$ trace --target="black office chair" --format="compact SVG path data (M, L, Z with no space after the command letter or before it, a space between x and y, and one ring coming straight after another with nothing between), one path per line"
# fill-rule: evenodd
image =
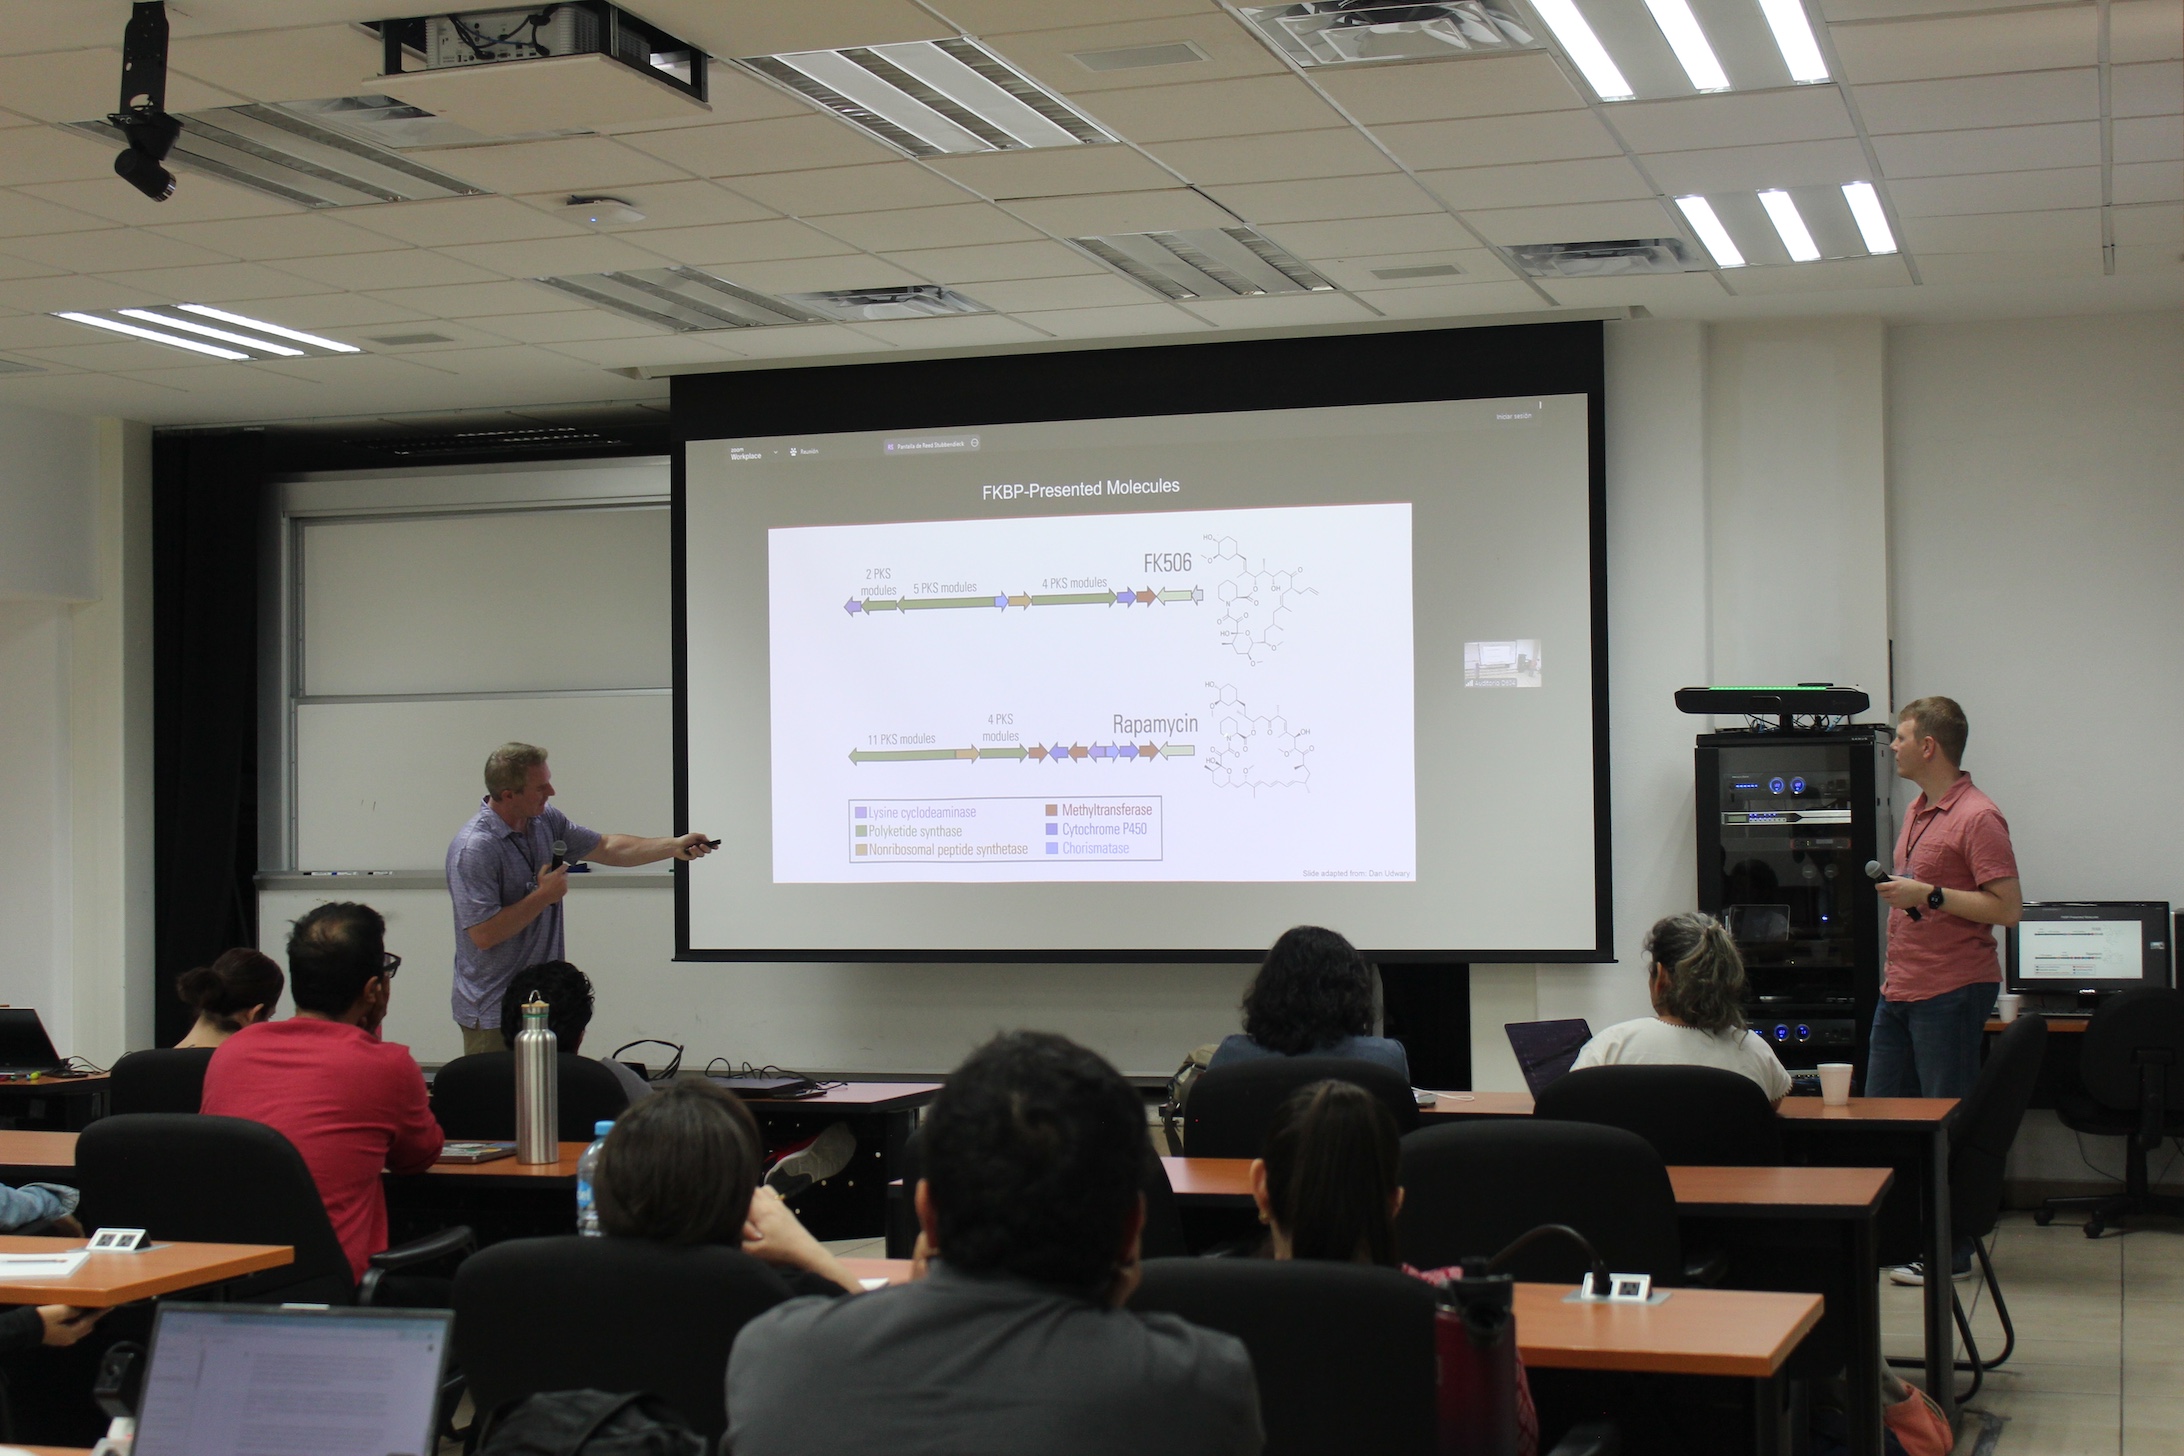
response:
M1394 1114L1399 1132L1417 1127L1418 1111L1413 1091L1403 1077L1379 1064L1331 1056L1268 1057L1211 1069L1198 1079L1190 1094L1185 1117L1184 1149L1192 1157L1259 1157L1276 1108L1300 1087L1322 1080L1339 1080L1354 1083L1379 1098Z
M454 1280L454 1354L468 1381L473 1407L482 1416L533 1393L578 1389L649 1393L662 1398L711 1443L726 1431L725 1374L735 1336L749 1320L791 1296L774 1271L739 1250L717 1245L678 1247L638 1238L562 1236L511 1240L483 1250L465 1262Z
M278 1244L294 1247L293 1263L226 1283L224 1297L243 1303L301 1302L343 1305L375 1303L383 1276L436 1263L474 1246L472 1230L459 1226L373 1255L360 1283L332 1229L316 1186L299 1152L280 1132L251 1120L195 1114L135 1114L106 1117L85 1128L76 1145L76 1172L83 1197L80 1218L89 1226L144 1228L155 1241Z
M1555 1080L1536 1098L1535 1117L1586 1122L1622 1128L1645 1138L1669 1165L1752 1166L1780 1165L1784 1159L1779 1121L1765 1092L1749 1078L1729 1070L1707 1066L1617 1065L1577 1069Z
M2079 1057L2083 1089L2058 1093L2057 1113L2064 1125L2076 1131L2125 1138L2125 1189L2120 1195L2050 1198L2034 1217L2045 1226L2058 1208L2077 1206L2092 1209L2084 1230L2087 1237L2100 1237L2112 1222L2143 1212L2184 1216L2184 1198L2151 1192L2146 1157L2168 1137L2184 1134L2184 991L2151 985L2122 992L2100 1005L2083 1035Z
M1647 1273L1663 1287L1686 1283L1673 1189L1660 1156L1636 1133L1591 1124L1522 1118L1435 1126L1409 1133L1402 1142L1401 1181L1406 1195L1397 1220L1398 1246L1404 1261L1424 1269L1454 1265L1467 1256L1490 1257L1540 1224L1568 1224L1590 1241L1613 1273ZM1581 1252L1564 1240L1543 1240L1518 1254L1509 1268L1519 1280L1579 1283L1588 1269Z
M1141 1257L1146 1259L1176 1257L1189 1253L1177 1201L1164 1165L1149 1146L1139 1185L1146 1204L1146 1218L1141 1234ZM913 1132L905 1142L902 1161L903 1176L889 1185L886 1202L885 1227L886 1253L889 1258L909 1258L913 1252L918 1229L913 1200L914 1189L921 1175L921 1132Z
M1244 1259L1160 1259L1148 1261L1130 1307L1140 1312L1169 1312L1197 1325L1235 1335L1248 1347L1257 1379L1268 1456L1321 1456L1330 1451L1430 1454L1436 1447L1436 1353L1434 1301L1430 1287L1393 1270L1352 1264Z
M175 1048L138 1051L125 1055L114 1064L110 1073L109 1110L113 1116L143 1113L198 1113L206 1070L214 1050L210 1048Z
M447 1137L462 1140L507 1140L516 1137L514 1052L502 1051L462 1056L444 1065L434 1079L431 1098L435 1115ZM597 1122L616 1120L628 1108L628 1096L618 1078L602 1063L575 1053L558 1054L558 1140L592 1142Z

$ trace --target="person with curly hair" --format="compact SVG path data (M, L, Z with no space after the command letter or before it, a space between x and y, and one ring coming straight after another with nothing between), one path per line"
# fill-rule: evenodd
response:
M1298 926L1284 933L1272 947L1242 1001L1244 1031L1224 1038L1208 1062L1209 1069L1267 1057L1312 1055L1347 1058L1377 1063L1409 1080L1407 1052L1400 1042L1374 1034L1374 969L1342 935L1319 926Z

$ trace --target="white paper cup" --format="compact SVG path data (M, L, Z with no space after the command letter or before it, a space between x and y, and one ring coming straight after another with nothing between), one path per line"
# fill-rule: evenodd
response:
M1820 1063L1817 1068L1821 1086L1823 1104L1830 1106L1846 1106L1849 1099L1853 1070L1852 1063Z

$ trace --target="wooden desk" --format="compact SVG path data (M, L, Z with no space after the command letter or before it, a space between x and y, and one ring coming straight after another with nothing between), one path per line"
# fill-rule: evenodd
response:
M850 1082L831 1087L822 1093L800 1098L764 1098L746 1099L746 1105L756 1114L763 1111L796 1110L823 1107L836 1111L873 1113L912 1110L929 1104L944 1084L929 1082Z
M19 1186L23 1182L50 1181L73 1183L76 1131L0 1130L0 1181Z
M110 1077L104 1074L78 1075L41 1076L33 1080L0 1082L0 1117L32 1117L56 1126L62 1130L79 1130L106 1114ZM41 1105L48 1102L54 1103L50 1111Z
M2051 1034L2084 1034L2090 1023L2090 1017L2078 1017L2050 1016L2045 1018L2047 1031ZM2007 1030L2011 1023L1991 1019L1984 1024L1984 1033L1997 1034ZM2039 1013L2020 1012L2020 1019Z
M1533 1097L1527 1092L1438 1092L1434 1106L1419 1108L1419 1118L1423 1124L1438 1120L1464 1118L1529 1116L1534 1110Z
M568 1141L559 1143L559 1158L555 1163L523 1164L513 1156L480 1163L436 1163L422 1173L411 1175L384 1175L389 1178L408 1177L435 1179L459 1179L472 1186L489 1186L493 1184L530 1185L542 1180L567 1182L573 1189L578 1161L589 1142Z
M222 1282L294 1262L291 1246L194 1243L170 1243L134 1253L92 1253L74 1275L59 1280L0 1279L0 1304L67 1304L84 1307L112 1307L184 1289ZM51 1253L83 1248L81 1239L0 1236L0 1253Z

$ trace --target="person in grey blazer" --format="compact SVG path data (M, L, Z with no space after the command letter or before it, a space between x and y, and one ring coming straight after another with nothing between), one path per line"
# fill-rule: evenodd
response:
M895 1456L1248 1456L1262 1451L1263 1434L1253 1370L1242 1342L1165 1314L1139 1314L1124 1306L1136 1286L1144 1211L1139 1175L1148 1150L1143 1106L1127 1082L1100 1057L1056 1035L1020 1032L1001 1036L972 1054L936 1097L922 1131L924 1176L913 1191L920 1232L913 1282L844 1299L802 1298L777 1306L746 1325L734 1344L727 1375L728 1447L739 1456L885 1451Z

